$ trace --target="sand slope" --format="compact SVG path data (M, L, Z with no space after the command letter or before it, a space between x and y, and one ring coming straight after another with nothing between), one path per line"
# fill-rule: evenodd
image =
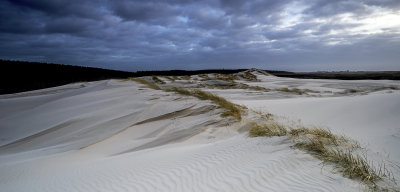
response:
M130 81L109 80L96 82L73 84L60 87L13 95L5 95L0 97L0 130L1 134L0 155L0 189L7 191L361 191L365 186L332 172L333 168L329 165L323 166L320 161L303 152L291 149L286 137L262 138L250 138L240 129L243 124L233 122L228 119L219 117L221 110L212 103L161 91L148 89ZM239 103L244 103L250 107L254 104L250 101L234 100ZM269 106L268 101L262 101L263 106Z
M300 98L273 100L258 100L238 102L262 111L280 115L294 119L301 119L304 124L310 124L328 127L334 132L351 137L361 142L370 149L374 150L390 156L395 160L400 160L400 150L396 150L400 143L400 92L388 94L379 92L368 95L357 96L322 98Z

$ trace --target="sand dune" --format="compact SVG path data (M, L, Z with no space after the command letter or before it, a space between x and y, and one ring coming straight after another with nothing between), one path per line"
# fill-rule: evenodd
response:
M301 119L304 124L310 124L328 127L337 133L352 137L361 142L370 149L380 152L385 153L393 158L393 160L400 160L400 151L395 148L400 145L400 132L399 128L400 122L399 116L400 112L400 92L389 94L380 92L363 96L349 97L313 98L299 98L276 100L269 100L237 101L237 102L258 110L296 119Z
M86 83L80 83L42 90L11 95L0 96L0 138L0 189L7 191L359 191L366 188L357 181L348 179L335 172L331 165L322 165L320 161L301 151L292 149L287 137L259 138L249 138L243 127L246 123L246 117L240 122L236 122L232 119L219 117L222 110L211 102L169 92L148 89L132 81L110 80ZM371 150L383 150L390 155L390 160L396 161L400 159L396 150L398 126L399 92L374 92L367 95L342 96L325 94L321 99L287 93L264 93L249 91L213 89L212 92L253 109L303 119L308 123L322 124L371 145ZM269 87L271 83L279 83L274 86L289 86L290 79L260 75L262 82L245 83ZM304 80L306 82L297 82L296 86L307 86L314 89L341 89L334 86L321 86L320 82ZM396 81L385 82L373 81L380 85L392 84ZM359 101L357 108L349 105ZM330 80L329 84L334 84L336 80ZM279 95L286 99L275 99ZM344 109L348 114L340 113ZM303 114L305 107L307 112ZM379 124L380 130L376 130Z

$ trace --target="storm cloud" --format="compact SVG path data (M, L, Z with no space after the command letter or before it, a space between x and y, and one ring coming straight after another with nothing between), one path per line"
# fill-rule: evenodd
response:
M265 69L300 71L333 70L400 70L400 1L396 0L276 0L206 0L202 1L188 0L150 0L146 1L134 0L89 0L85 1L75 0L6 0L0 2L0 59L6 59L48 62L89 66L134 71L138 70L235 68L246 68L255 67Z

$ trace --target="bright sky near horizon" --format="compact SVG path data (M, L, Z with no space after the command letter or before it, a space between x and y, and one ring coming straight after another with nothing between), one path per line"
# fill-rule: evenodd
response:
M150 0L146 1L134 0L89 0L85 1L75 0L5 0L0 2L0 59L23 60L89 66L133 71L140 70L234 68L249 68L253 67L265 69L297 71L336 70L400 70L400 0L394 0L207 0L200 1L192 0Z

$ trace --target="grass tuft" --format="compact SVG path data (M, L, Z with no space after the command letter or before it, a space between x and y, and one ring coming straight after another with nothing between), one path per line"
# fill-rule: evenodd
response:
M307 93L307 91L305 90L300 89L296 88L290 89L286 87L282 88L278 88L274 90L284 92L291 93L295 93L299 95L302 95Z
M156 83L161 84L165 84L165 82L156 76L152 76L152 80Z
M190 76L186 75L179 77L184 80L190 80L192 78Z
M295 129L291 129L289 132L289 134L293 136L297 136L305 134L308 134L309 133L309 129L306 128L301 126L302 127L299 127Z
M297 136L307 134L313 135L319 137L325 138L335 142L336 144L336 139L337 141L339 137L333 134L328 130L320 128L306 128L302 126L299 127L295 129L291 129L289 132L289 134L293 136Z
M171 81L172 82L174 82L176 79L170 76L162 76L165 78Z
M355 155L349 150L333 149L326 144L320 137L313 137L307 142L300 142L295 144L294 147L304 150L310 153L310 154L326 163L330 163L335 165L343 175L351 179L358 179L362 182L367 184L371 184L374 186L377 181L381 180L381 178L371 166L370 166L365 158L359 155Z
M362 91L363 90L353 89L347 89L342 92L340 93L345 94L350 94L361 93Z
M177 93L182 95L193 96L191 92L187 89L175 87L171 87L167 89L166 90L166 91L173 92Z
M270 89L258 86L250 86L246 84L242 83L238 83L234 81L228 81L232 83L232 85L216 85L204 84L200 86L209 88L213 89L215 88L222 89L240 89L251 90L258 91L269 92L270 90ZM218 80L220 80L219 78Z
M152 83L140 78L127 78L130 80L135 81L144 85L145 85L150 88L158 90L161 90L161 88L157 85L153 83Z
M320 128L307 128L302 126L288 131L283 125L272 120L267 122L267 124L263 125L254 124L250 127L249 136L254 137L265 136L263 137L282 136L290 135L291 141L295 143L293 147L299 149L304 150L325 163L329 163L334 165L342 175L351 179L357 179L371 187L376 188L376 182L382 179L385 174L379 173L371 166L368 163L367 159L357 154L353 154L352 150L360 148L357 144L341 136L336 135L327 130Z
M375 186L375 182L381 179L381 178L376 172L368 163L366 159L359 155L354 155L351 150L360 147L355 143L353 143L349 140L339 136L333 134L329 131L321 128L313 128L309 129L304 127L298 127L300 128L293 129L289 131L289 134L297 138L301 137L303 140L295 143L294 147L300 149L304 150L319 159L326 163L334 164L341 174L351 179L358 179L362 182Z
M237 76L250 81L259 81L257 78L257 76L253 74L249 71L244 71L246 72L239 73L235 75Z
M323 141L317 137L310 138L308 142L299 142L294 145L295 148L303 149L309 152L314 155L322 156L326 151L327 153L327 149L325 146Z
M225 117L227 116L231 116L237 119L237 120L241 120L241 111L240 107L235 104L230 102L223 98L208 92L207 92L197 89L188 90L183 88L172 87L168 89L167 90L167 91L171 91L180 94L184 95L193 96L199 99L204 100L209 100L213 102L223 108L228 110L221 114L221 116Z
M203 79L200 80L203 81L211 80L211 78L207 75L209 74L200 74L198 76Z
M231 116L239 120L241 120L241 111L239 107L235 104L232 103L228 101L224 98L218 96L211 93L207 92L197 89L196 89L191 92L194 94L195 98L196 97L203 100L210 100L217 104L223 108L227 109L227 111L222 114L223 117L227 116Z
M221 80L225 81L234 82L234 80L239 80L239 78L235 76L228 74L224 74L216 73L215 76L217 80Z
M262 125L254 124L250 127L249 136L252 137L258 137L262 136L266 137L279 136L284 136L287 134L287 130L285 129L283 125L276 122L269 122L266 124Z

